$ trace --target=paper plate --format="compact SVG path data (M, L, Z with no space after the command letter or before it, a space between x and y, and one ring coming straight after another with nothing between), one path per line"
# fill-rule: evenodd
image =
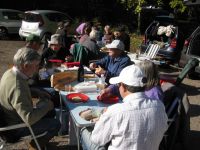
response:
M97 98L98 101L108 104L112 104L120 102L119 101L119 97L115 96L111 96L106 98L100 99L99 95Z
M86 102L90 99L89 98L87 95L80 93L73 93L66 95L66 97L69 101L75 103Z
M54 63L62 63L63 61L64 60L56 59L50 59L47 61Z

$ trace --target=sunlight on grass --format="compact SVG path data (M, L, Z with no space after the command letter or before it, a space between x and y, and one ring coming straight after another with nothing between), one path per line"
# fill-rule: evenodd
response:
M130 33L130 52L134 52L133 53L137 51L138 50L140 50L140 46L142 42L143 36L141 35L137 35L136 33L132 33L131 35Z

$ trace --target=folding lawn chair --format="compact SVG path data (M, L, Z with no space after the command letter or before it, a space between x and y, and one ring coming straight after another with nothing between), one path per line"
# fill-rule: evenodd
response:
M160 48L161 47L157 44L149 44L143 55L144 56L150 59L154 59L156 56Z
M189 129L189 112L188 114L189 108L189 104L186 93L182 91L182 90L175 86L167 83L168 84L162 86L169 86L167 87L162 87L164 90L164 102L166 107L166 111L168 118L168 128L164 135L164 136L160 145L160 146L159 150L173 150L176 144L180 143L183 147L185 143L186 145L187 140L187 136Z
M30 125L23 123L14 125L6 126L6 123L4 118L4 116L5 118L4 113L0 105L0 121L1 119L0 128L0 150L3 149L5 149L5 147L7 143L8 142L12 142L10 143L16 142L12 134L12 130L14 132L13 130L15 129L27 127L29 129L30 133L30 135L31 135L29 139L33 139L36 145L38 150L41 150L41 148L37 140L38 137L41 137L47 133L45 132L41 134L36 136L33 131ZM8 132L11 131L10 133Z

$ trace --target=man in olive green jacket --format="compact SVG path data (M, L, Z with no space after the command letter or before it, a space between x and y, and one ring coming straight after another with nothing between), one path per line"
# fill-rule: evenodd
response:
M54 108L53 104L50 100L46 99L41 99L38 104L34 109L32 99L29 86L27 81L34 73L38 71L40 60L40 55L35 51L29 48L23 48L18 50L13 59L14 67L10 69L5 72L1 79L0 86L0 103L1 107L4 112L7 125L11 125L20 123L24 122L27 124L31 125L35 134L40 134L47 131L46 135L38 140L41 147L44 147L53 136L57 134L57 133L60 128L60 122L53 118L47 118L43 117ZM27 128L23 128L21 129L17 129L13 136L20 137L25 136L30 134ZM31 140L30 146L34 149L36 144Z

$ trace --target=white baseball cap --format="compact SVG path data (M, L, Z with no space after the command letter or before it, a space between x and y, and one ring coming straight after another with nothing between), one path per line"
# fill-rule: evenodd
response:
M48 42L49 45L54 44L61 44L61 38L60 34L54 34L51 36L51 40L49 41Z
M145 76L143 72L138 66L134 65L130 65L123 69L118 77L114 77L109 80L110 84L124 83L125 84L131 86L140 87L144 87L146 82L146 80Z
M124 49L125 47L123 42L119 40L113 40L112 43L106 45L106 48L111 48L109 49L116 48L120 50L124 51Z

